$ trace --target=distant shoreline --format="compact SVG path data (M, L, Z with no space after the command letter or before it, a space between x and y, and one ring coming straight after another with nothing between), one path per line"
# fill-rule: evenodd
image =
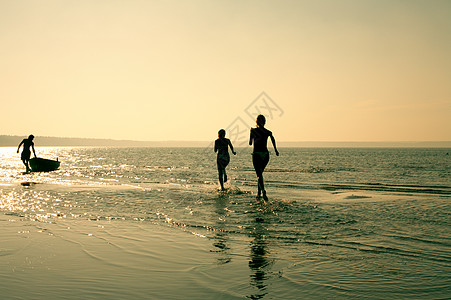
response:
M43 136L36 136L35 140L36 146L74 147L82 146L105 147L206 147L211 146L212 141L143 141L123 140L84 138L51 137ZM332 141L328 142L309 141L299 142L285 142L281 141L277 143L279 147L320 148L410 148L451 148L451 141L426 141L382 142L336 142ZM0 135L0 147L17 147L20 142L26 136L4 135ZM243 142L240 143L236 142L236 147L243 146Z

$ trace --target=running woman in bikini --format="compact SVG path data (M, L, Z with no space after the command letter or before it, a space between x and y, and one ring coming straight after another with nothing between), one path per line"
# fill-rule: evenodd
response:
M23 139L22 141L19 145L17 151L18 154L20 149L20 148L23 144L23 150L21 154L21 159L23 163L26 167L26 173L30 172L29 162L31 155L30 147L32 148L35 158L36 156L33 140L35 136L31 135L27 139Z
M217 165L218 169L219 181L221 186L221 190L225 191L224 186L224 182L227 182L227 175L225 169L230 162L230 158L228 149L229 145L234 156L236 153L230 140L225 137L226 133L224 129L218 130L218 138L215 142L214 151L218 152L217 159Z
M257 126L256 128L251 128L250 132L250 136L249 145L254 145L252 156L253 163L258 179L258 190L257 199L261 198L263 193L263 200L268 200L264 186L263 173L264 170L269 161L269 152L267 148L267 140L270 136L276 155L279 156L279 153L276 146L276 142L274 136L273 138L272 132L265 128L266 119L263 115L259 115L256 120Z

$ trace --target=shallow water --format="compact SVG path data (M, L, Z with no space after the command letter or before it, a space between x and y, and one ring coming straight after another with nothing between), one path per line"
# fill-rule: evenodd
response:
M179 289L191 289L189 295L215 295L226 298L298 298L300 294L307 298L408 298L439 299L448 297L451 292L451 232L450 228L451 166L450 149L366 149L328 148L306 149L282 148L280 157L272 156L265 173L269 202L255 200L256 180L249 149L238 149L238 156L232 156L228 169L229 179L227 192L218 192L215 156L211 149L185 148L36 148L39 156L60 159L61 169L55 172L23 174L23 166L13 148L2 148L0 154L0 210L9 216L25 220L35 232L37 227L51 228L65 238L95 224L101 224L93 234L97 239L118 245L117 251L109 256L95 254L105 271L85 278L83 285L94 287L95 278L109 280L112 286L98 291L98 295L121 298L115 293L114 282L121 282L121 295L141 296L130 282L137 282L146 272L142 266L156 258L143 250L152 240L153 227L183 234L183 244L192 243L201 257L174 259L200 267L178 272L186 279L174 285ZM129 259L116 269L126 268L129 280L112 277L107 270L115 263L115 258L125 254ZM169 259L167 264L161 264L161 271L171 275L176 269ZM153 291L155 297L178 298L181 294L159 294ZM167 247L175 252L178 236ZM161 284L158 280L147 280L146 285ZM166 281L169 290L175 286ZM133 242L122 242L129 237ZM71 231L61 231L69 226Z

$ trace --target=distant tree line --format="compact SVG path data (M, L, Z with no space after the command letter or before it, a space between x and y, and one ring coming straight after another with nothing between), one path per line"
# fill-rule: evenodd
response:
M83 138L54 137L40 136L36 136L35 141L36 147L44 146L67 147L87 146L108 147L208 147L212 146L212 141L144 141L122 140L105 139ZM362 148L384 148L400 147L409 148L426 148L430 147L447 148L451 148L451 141L405 142L317 142L313 141L295 142L282 142L277 143L282 147L292 147L313 148L320 147L339 148L343 147ZM0 135L0 147L16 147L26 136Z

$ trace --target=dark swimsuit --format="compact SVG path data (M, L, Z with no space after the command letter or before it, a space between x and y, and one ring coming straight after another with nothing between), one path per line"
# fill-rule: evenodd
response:
M29 160L31 156L31 152L28 150L23 150L21 154L21 160Z
M253 139L254 147L254 151L252 154L254 167L258 177L263 172L269 161L269 152L267 148L267 141L268 137L273 133L265 128L258 127L251 129L251 139Z
M254 168L256 166L258 166L260 168L265 169L269 161L269 152L267 151L265 152L252 152Z
M33 145L33 142L27 139L24 139L23 142L23 150L21 154L21 159L24 160L29 160L31 156L31 152L29 148Z
M228 152L228 148L229 144L228 139L224 138L225 139L217 139L215 142L215 146L218 151L217 160L217 162L218 168L222 168L222 169L226 168L230 161L230 157Z

